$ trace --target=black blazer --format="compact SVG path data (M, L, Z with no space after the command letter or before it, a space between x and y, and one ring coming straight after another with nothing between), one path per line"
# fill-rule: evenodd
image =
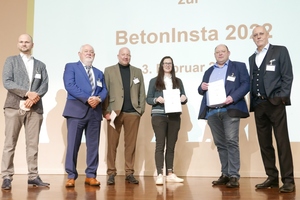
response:
M287 105L291 105L290 97L293 78L292 64L290 58L287 48L284 46L272 45L270 44L269 48L265 57L266 64L269 65L271 60L273 60L272 64L276 66L274 70L266 70L266 68L262 68L263 72L263 78L266 95L269 101L274 105L278 105L283 102ZM254 111L253 105L254 97L252 93L253 69L255 65L255 58L256 54L255 53L249 57L250 73L250 111Z

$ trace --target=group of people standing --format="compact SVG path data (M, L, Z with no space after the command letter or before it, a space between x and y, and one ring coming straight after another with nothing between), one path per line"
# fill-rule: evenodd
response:
M146 96L142 70L130 64L131 56L130 50L125 47L120 49L117 56L118 64L105 68L104 73L93 66L95 55L94 49L89 43L81 46L78 55L80 61L66 64L63 75L64 86L67 92L67 99L63 113L67 123L67 143L65 167L68 176L65 187L75 187L75 182L78 177L77 166L78 153L81 143L83 134L85 134L87 151L86 155L85 184L98 187L101 183L96 179L99 162L99 148L101 124L103 117L109 122L113 121L114 127L107 123L107 172L108 176L107 185L115 185L115 176L117 175L116 162L117 149L122 128L124 129L125 151L125 167L126 179L129 183L138 184L139 182L134 176L135 151L140 119L145 110ZM13 159L18 137L22 126L24 125L26 141L26 152L28 168L28 184L41 187L50 187L49 183L43 182L39 176L37 163L38 159L38 152L39 134L43 118L42 98L48 90L48 76L45 64L33 57L31 52L34 45L32 37L27 34L22 34L18 39L19 55L8 57L4 65L3 74L3 83L7 91L7 97L4 107L5 122L6 128L1 170L3 180L2 189L10 191L14 173ZM160 117L165 117L164 125L158 127L157 132L154 123L153 127L158 137L156 141L159 147L155 155L160 175L162 173L164 158L165 139L167 142L166 156L168 161L168 182L183 182L173 172L174 151L180 124L180 113L174 113L172 118L168 118L163 109L164 101L162 90L176 88L180 88L180 100L184 105L187 101L181 80L175 77L174 65L171 57L166 57L162 60L157 83L153 82L153 94L147 98L152 99L150 104L154 106L159 105L161 112L156 114L158 124ZM172 132L172 138L169 142L168 137ZM167 83L164 83L164 77L168 78ZM175 128L168 131L168 127Z
M74 187L78 174L76 167L82 135L86 136L86 175L85 184L98 187L101 183L96 179L99 160L99 146L101 123L103 116L107 121L107 185L113 185L117 174L116 161L117 149L122 128L124 132L125 179L130 183L136 184L140 183L134 176L135 151L140 119L144 112L146 102L151 106L151 121L156 140L155 159L157 174L156 184L161 186L165 182L184 182L182 178L177 177L173 168L175 147L181 123L181 111L167 112L165 108L166 98L163 92L174 89L179 91L178 101L183 105L188 102L182 81L176 76L173 59L169 56L163 57L160 62L157 75L150 80L148 90L146 95L142 70L130 64L131 56L130 50L125 47L121 48L117 56L118 64L105 68L104 73L93 66L95 55L94 49L89 43L81 46L78 55L80 61L66 64L63 76L64 85L67 92L67 99L63 114L67 122L67 145L65 167L68 177L65 187ZM263 161L268 179L264 182L255 186L259 189L279 186L279 173L275 165L275 153L272 141L272 129L277 143L281 178L283 185L279 192L291 192L295 190L291 149L288 135L285 105L291 105L290 98L291 88L293 77L292 66L287 49L283 46L270 45L268 41L268 33L263 26L257 26L253 31L252 36L257 48L255 53L249 58L250 70L250 77L245 63L229 60L230 51L227 46L222 44L215 48L216 63L207 70L198 89L199 94L203 96L198 118L207 120L213 136L214 142L217 147L221 164L221 175L218 180L212 182L213 185L225 185L231 188L239 187L240 170L239 137L239 129L240 119L250 116L244 96L250 91L250 111L254 111L257 133ZM39 134L43 118L42 98L48 90L48 77L45 64L31 56L33 45L32 36L23 33L19 38L18 43L20 54L7 58L3 71L3 83L7 91L7 98L4 105L5 125L5 139L2 160L1 171L3 180L2 189L10 190L14 171L13 161L15 148L21 127L25 126L26 150L28 169L28 184L49 187L49 183L43 182L39 176L37 167ZM226 96L221 104L215 105L210 104L213 97L209 94L210 86L214 81L222 81Z

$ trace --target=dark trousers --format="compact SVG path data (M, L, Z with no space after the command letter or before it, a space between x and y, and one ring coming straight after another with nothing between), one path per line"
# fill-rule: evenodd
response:
M80 119L78 118L67 118L68 135L67 138L67 148L65 166L66 171L69 179L77 179L78 175L77 168L76 170L78 156L78 152L81 144L82 134L85 133L87 153L86 154L86 163L87 167L85 171L86 177L90 178L94 178L97 176L97 172L99 160L99 154L98 152L99 148L100 134L101 122L95 118L94 113L90 107L85 117Z
M156 140L155 159L157 171L158 174L163 174L163 169L164 161L165 159L166 169L166 173L167 175L168 171L173 171L174 153L175 146L178 136L178 132L180 128L181 119L179 114L169 114L171 115L163 116L153 116L152 119L152 126L155 133ZM165 145L166 147L166 152L164 157L164 155Z
M259 144L260 146L262 159L264 164L265 170L269 178L277 179L279 175L276 167L275 152L273 145L272 138L272 127L273 129L275 138L277 146L281 177L282 183L294 183L293 164L292 156L289 138L286 113L285 104L275 105L272 104L268 101L264 101L254 107L255 120L258 137Z

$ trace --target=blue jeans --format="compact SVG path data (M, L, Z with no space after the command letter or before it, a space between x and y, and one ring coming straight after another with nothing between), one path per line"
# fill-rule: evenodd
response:
M219 109L213 109L213 112L217 112L216 113L208 117L208 124L210 127L213 136L214 142L217 147L221 164L221 171L223 175L230 177L234 177L239 178L240 161L239 142L239 130L240 118L234 118L230 117L226 111Z

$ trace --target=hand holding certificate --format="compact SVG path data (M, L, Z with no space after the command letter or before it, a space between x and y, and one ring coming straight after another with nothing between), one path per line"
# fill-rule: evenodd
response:
M116 112L113 110L112 109L110 116L111 121L110 119L110 124L115 130L115 126L114 121L117 116Z
M224 81L222 80L217 80L219 81L210 82L208 86L208 106L215 107L223 106L225 103L226 98L226 94L224 85Z
M182 109L180 97L180 93L179 89L172 89L168 90L163 90L163 94L165 102L164 103L165 113L169 113L182 112Z

